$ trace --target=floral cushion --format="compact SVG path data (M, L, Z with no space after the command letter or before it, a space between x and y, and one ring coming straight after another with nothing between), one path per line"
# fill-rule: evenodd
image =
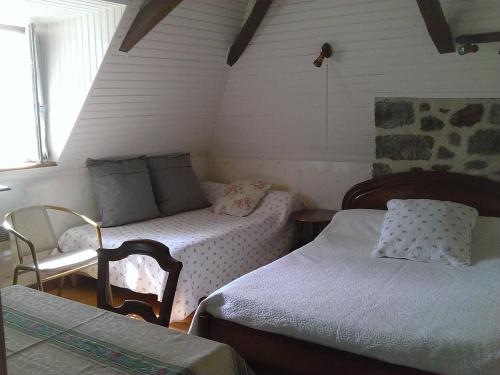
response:
M405 200L393 199L388 202L388 210L385 216L379 241L372 254L375 257L384 257L401 258L426 262L442 263L452 265L470 265L471 242L472 232L478 216L478 211L474 208L462 204L446 201L440 201L424 199L411 199Z
M238 180L230 184L227 189L224 196L217 199L213 205L213 212L219 214L224 214L242 217L251 214L266 193L270 189L271 184L262 181L252 182L242 180Z

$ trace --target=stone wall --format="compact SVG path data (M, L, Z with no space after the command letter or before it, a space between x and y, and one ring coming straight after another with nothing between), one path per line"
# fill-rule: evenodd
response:
M375 105L376 147L376 159L373 165L373 176L416 170L449 171L483 176L500 181L500 99L437 99L403 98L377 98Z

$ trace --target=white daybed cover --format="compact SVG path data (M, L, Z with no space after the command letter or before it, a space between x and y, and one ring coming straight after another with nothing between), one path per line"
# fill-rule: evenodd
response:
M293 253L236 280L215 292L200 304L189 333L197 334L197 316L205 310L214 316L260 330L279 334L402 365L442 374L465 375L475 374L498 375L500 370L500 219L485 224L478 242L485 246L473 248L472 266L460 267L389 258L374 258L369 255L378 241L385 212L372 210L351 210L340 212L316 240ZM496 240L483 241L485 236L496 236Z
M270 191L252 214L246 217L237 217L212 213L209 208L122 226L102 229L103 248L117 248L126 240L142 238L156 240L168 246L173 257L183 263L173 306L171 320L176 321L183 319L196 309L199 299L240 276L277 259L291 249L293 238L293 225L289 220L290 213L302 206L293 194L282 191ZM166 281L166 275L154 259L143 256L132 256L121 261L110 263L110 282L114 285L127 288L142 293L150 293L162 296ZM59 244L62 251L96 247L94 230L89 224L68 229L59 239ZM202 182L207 198L211 201L224 192L227 185L218 183ZM85 270L90 276L97 277L97 266Z

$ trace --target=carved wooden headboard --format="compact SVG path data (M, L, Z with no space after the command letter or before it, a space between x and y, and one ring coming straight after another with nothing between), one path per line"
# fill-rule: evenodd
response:
M468 205L476 208L481 216L493 216L500 217L500 183L481 177L448 172L425 172L407 172L388 175L365 181L354 186L345 194L342 205L343 209L361 208L378 209L387 209L386 204L389 199L430 199L451 201Z

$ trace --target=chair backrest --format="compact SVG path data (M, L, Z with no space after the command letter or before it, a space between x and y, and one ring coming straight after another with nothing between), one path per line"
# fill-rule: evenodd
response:
M39 253L55 249L59 246L45 206L31 206L13 211L10 216L10 220L13 228L31 241L34 246L35 252ZM21 263L24 256L31 256L31 252L29 246L24 242L15 237L15 242Z
M168 247L159 242L151 240L131 240L123 243L119 248L113 249L98 249L98 270L97 293L97 307L125 315L134 314L141 316L146 321L168 327L175 293L177 286L179 275L182 268L182 262L178 261L171 256ZM168 277L165 289L163 293L159 317L156 316L151 305L143 301L131 300L127 300L120 306L114 307L109 304L108 292L109 290L109 262L122 260L131 255L143 255L151 257L155 259L163 270L168 273Z

